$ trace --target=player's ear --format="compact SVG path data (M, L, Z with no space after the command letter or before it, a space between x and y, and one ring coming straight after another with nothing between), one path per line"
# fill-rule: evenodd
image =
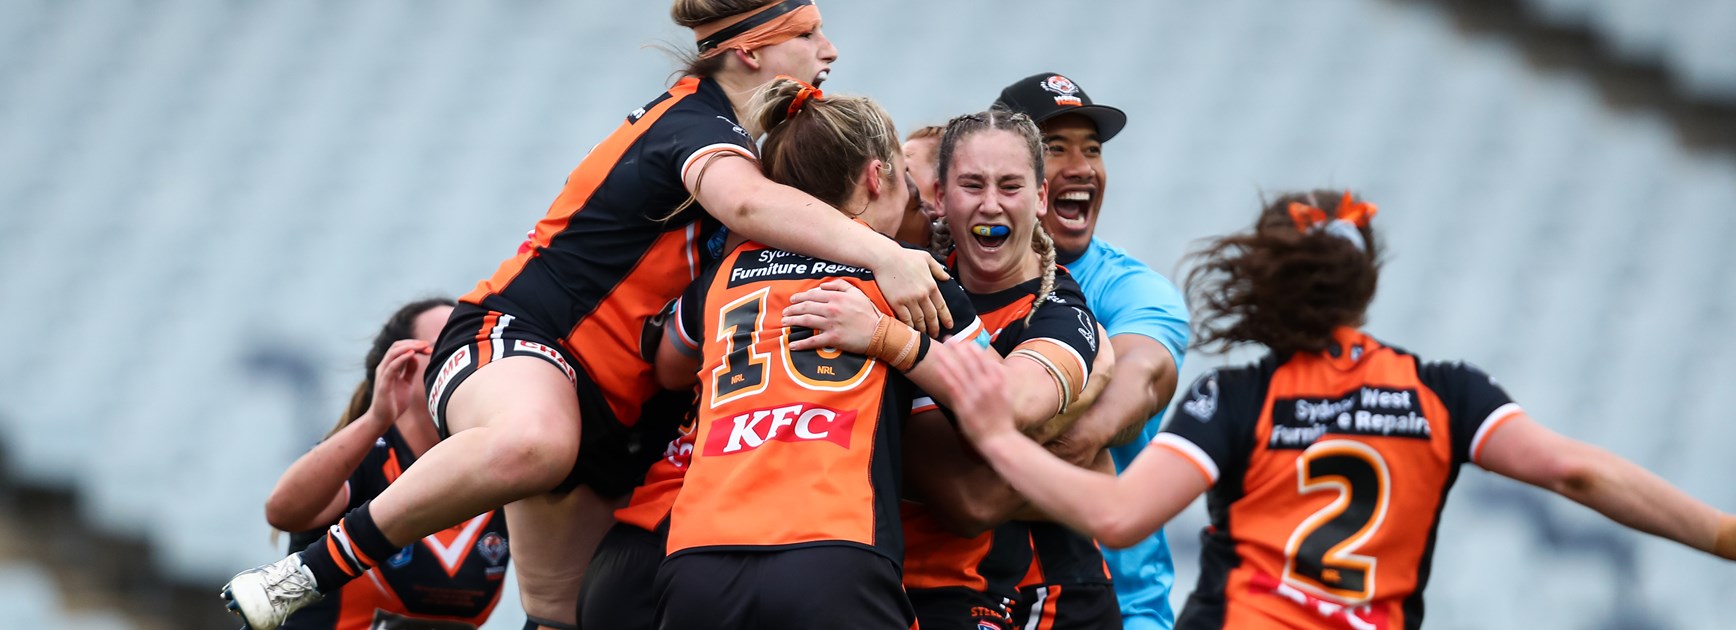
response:
M731 52L749 71L756 72L761 69L761 63L758 58L757 50L753 51L745 51L739 48L731 49Z
M863 168L859 176L859 185L865 186L865 190L870 200L876 200L886 193L887 182L884 174L890 167L884 161L877 159L871 159Z
M1046 215L1047 211L1048 187L1047 180L1043 180L1039 184L1036 191L1037 195L1036 216L1040 218Z

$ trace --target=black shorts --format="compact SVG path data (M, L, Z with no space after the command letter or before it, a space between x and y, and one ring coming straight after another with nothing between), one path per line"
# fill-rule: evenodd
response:
M1005 598L962 587L909 590L908 595L922 630L986 630L993 628L1000 630L1010 630L1014 629L1012 610L1013 602Z
M1117 598L1111 584L1086 584L1050 585L1021 588L1019 601L1014 610L1014 620L1018 628L1037 627L1058 630L1120 630L1123 626ZM1038 623L1033 626L1032 619L1037 619Z
M578 601L578 627L625 630L649 630L654 627L657 604L655 581L659 567L665 555L667 531L651 532L630 524L617 522L607 533L595 550L585 574Z
M822 545L774 551L752 552L716 551L688 551L666 559L657 574L657 627L661 630L716 629L773 630L908 630L916 618L902 587L900 570L890 559L867 549L841 545Z
M624 427L615 417L601 390L557 338L513 316L462 302L454 310L440 336L425 375L430 413L442 438L450 436L444 413L452 394L472 373L496 359L511 356L536 356L561 370L573 385L581 416L581 442L573 468L554 492L566 492L583 484L605 497L613 498L625 495L641 483L648 467L661 456L664 445L675 437L683 413L691 401L691 393L664 392L647 403L643 417L635 428Z

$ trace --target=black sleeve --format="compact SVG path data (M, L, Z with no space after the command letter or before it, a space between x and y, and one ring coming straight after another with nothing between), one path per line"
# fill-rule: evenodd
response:
M689 169L702 166L709 157L722 151L757 160L755 145L744 129L731 119L696 102L690 100L677 104L655 122L655 128L648 132L651 152L649 157L655 161L652 167L670 175L679 187Z
M703 341L704 309L705 297L715 272L714 266L690 284L673 304L673 312L669 318L667 334L674 334L675 347L691 358L700 356Z
M1081 296L1075 292L1057 289L1043 303L1034 305L1036 313L1017 343L1021 345L1033 340L1045 339L1072 350L1083 362L1084 372L1088 378L1099 349L1096 319Z
M1419 365L1418 373L1423 385L1433 391L1447 409L1455 463L1474 462L1483 440L1500 422L1522 410L1490 376L1475 366L1462 362L1430 362Z
M1264 387L1258 387L1251 367L1226 370L1211 370L1197 378L1184 394L1154 442L1180 452L1194 462L1214 485L1222 478L1239 479L1253 445L1253 437L1265 396Z
M986 347L988 343L988 334L968 295L955 278L938 283L939 290L954 320L953 327L943 331L939 338L943 342L959 336L975 338L978 342Z

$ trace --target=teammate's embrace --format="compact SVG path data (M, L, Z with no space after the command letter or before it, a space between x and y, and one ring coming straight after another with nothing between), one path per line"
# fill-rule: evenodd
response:
M1102 387L1101 370L1113 364L1113 354L1074 280L1055 263L1055 248L1040 223L1045 197L1042 151L1037 128L1026 115L994 110L957 117L948 124L939 146L939 193L944 219L937 232L940 250L955 250L954 268L1015 379L1017 422L1022 429L1044 441L1063 433ZM1033 564L1032 528L1025 522L1008 523L1026 503L979 460L970 455L955 427L941 415L923 414L911 418L905 443L908 455L904 527L907 539L905 583L923 629L937 630L1011 627L1018 584ZM840 348L860 347L842 336L848 333L860 338L873 322L848 314L872 310L858 291L816 291L800 296L784 321L823 330L818 339L837 339ZM1097 572L1105 586L1099 592L1109 625L1119 618L1100 555L1090 541L1081 539L1048 568ZM1107 455L1094 453L1084 464L1110 465Z
M822 32L819 11L810 0L674 0L671 12L677 23L694 29L697 53L684 79L633 112L577 166L524 247L463 298L440 336L427 374L430 414L449 436L376 498L354 509L297 555L237 575L223 591L254 630L275 629L289 614L360 576L407 544L504 504L514 529L511 537L522 602L533 624L556 629L575 627L575 603L589 553L610 525L615 498L630 490L656 455L639 421L645 406L660 389L652 374L646 325L704 266L707 240L722 225L769 244L872 270L893 311L925 331L938 331L949 316L930 275L940 267L923 252L908 251L847 219L813 196L767 180L758 165L753 126L743 114L755 90L780 74L818 83L839 54Z
M1208 373L1193 384L1168 426L1118 479L1068 466L1014 430L997 363L968 352L959 372L942 370L958 401L961 425L996 470L1046 512L1112 546L1130 545L1155 530L1205 491L1213 526L1207 530L1199 585L1179 618L1177 628L1417 628L1422 621L1422 600L1442 501L1464 462L1560 493L1634 529L1668 538L1729 559L1736 559L1736 519L1691 498L1656 476L1610 453L1556 434L1531 420L1486 374L1461 362L1427 362L1359 331L1378 276L1378 248L1368 222L1375 208L1350 196L1323 192L1282 196L1263 210L1252 232L1222 237L1205 251L1188 281L1203 342L1264 344L1272 354L1254 365Z
M935 371L925 359L952 350L896 321L871 272L734 238L721 263L683 294L678 308L679 330L666 335L656 364L661 375L699 379L698 417L693 434L692 458L669 517L667 557L657 575L659 629L715 628L768 629L848 628L907 629L915 618L901 588L902 540L898 508L903 425L916 393L904 374L919 383ZM898 228L909 196L894 124L880 107L864 97L826 98L814 87L783 78L764 89L754 119L769 130L762 150L767 177L810 193L887 236ZM848 284L875 299L877 324L862 354L799 345L815 331L783 324L780 314L793 296L827 284ZM941 283L957 323L942 336L973 339L982 329L957 283Z

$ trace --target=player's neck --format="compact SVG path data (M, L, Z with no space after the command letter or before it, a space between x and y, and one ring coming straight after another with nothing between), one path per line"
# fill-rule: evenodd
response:
M991 294L1009 289L1041 276L1042 272L1039 259L1034 253L1020 259L1018 264L1009 266L999 271L989 271L972 268L961 256L960 263L960 282L968 293L979 295Z

